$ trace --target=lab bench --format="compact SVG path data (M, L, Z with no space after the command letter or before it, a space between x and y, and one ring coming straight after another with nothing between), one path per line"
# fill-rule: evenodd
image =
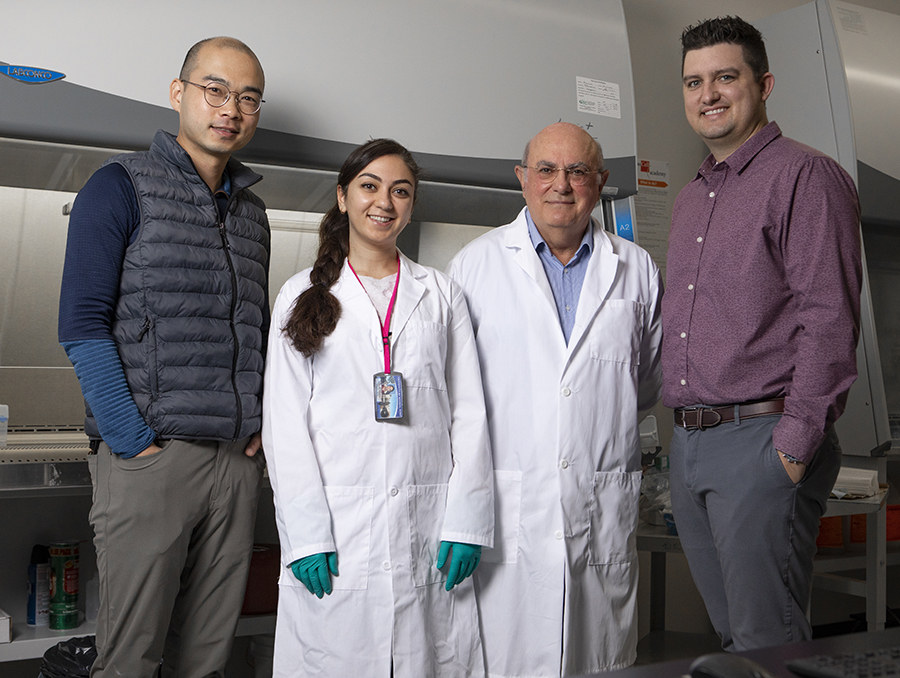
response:
M869 631L884 629L886 612L886 567L900 565L900 544L886 545L886 504L887 490L883 489L877 496L861 499L847 500L829 499L825 516L847 516L859 514L867 514L865 551L819 554L814 561L813 587L863 597L866 601L866 618ZM651 633L665 631L666 581L666 558L669 553L683 553L679 537L669 534L666 527L649 525L641 521L637 531L637 550L650 553L650 609L649 620ZM866 576L864 580L854 578L842 573L865 568Z

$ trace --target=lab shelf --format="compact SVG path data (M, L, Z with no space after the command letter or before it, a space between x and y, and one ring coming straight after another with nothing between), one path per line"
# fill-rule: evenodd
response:
M867 567L868 555L863 551L824 552L820 551L815 558L814 568L815 572L820 573L843 572L853 570L862 570ZM886 566L890 567L900 565L900 542L888 542L886 546Z
M873 513L878 511L884 505L888 492L888 488L884 487L879 493L871 497L855 499L828 499L827 506L825 517Z
M48 626L32 627L24 623L14 623L12 627L12 643L0 644L0 663L11 661L40 658L51 647L70 638L96 634L96 626L94 622L83 621L77 628L66 630L51 630ZM235 636L247 636L273 634L275 627L275 615L257 615L240 617Z
M683 553L679 536L669 534L666 527L651 525L641 521L638 527L636 535L637 539L637 550L642 551ZM883 505L887 495L887 490L883 489L877 496L851 500L843 499L828 499L825 516L838 516L873 513L879 510ZM843 555L837 555L836 558L847 558Z
M96 628L95 623L84 621L76 629L60 630L50 630L48 626L31 627L21 622L12 624L12 642L0 645L0 662L39 658L51 647L62 641L75 637L91 635L95 634Z
M84 621L75 629L55 631L46 627L31 627L25 624L27 555L34 543L44 543L61 538L82 542L82 583L88 578L94 567L93 534L88 523L88 514L92 490L85 460L73 462L53 462L42 464L23 462L0 463L0 503L8 519L0 524L0 541L3 545L4 557L0 565L0 606L13 616L12 643L0 643L0 665L6 662L40 658L50 648L65 639L96 634L96 623ZM257 543L276 543L277 539L269 479L264 476L263 491L257 516L256 539ZM240 617L236 632L236 636L272 635L275 627L275 614ZM16 555L15 561L7 555Z
M93 488L89 485L81 485L79 486L37 487L22 488L24 487L6 488L0 487L0 499L9 498L42 498L50 496L62 497L69 496L90 496Z

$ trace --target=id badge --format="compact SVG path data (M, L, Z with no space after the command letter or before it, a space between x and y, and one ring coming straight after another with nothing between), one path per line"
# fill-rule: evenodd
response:
M401 373L379 373L374 376L374 391L375 419L379 421L396 420L402 419L404 414L402 378Z

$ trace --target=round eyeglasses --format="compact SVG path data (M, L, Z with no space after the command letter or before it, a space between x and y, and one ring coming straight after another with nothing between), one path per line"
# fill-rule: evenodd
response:
M181 82L192 85L204 90L204 96L207 103L211 106L217 108L224 106L230 99L232 94L237 95L236 102L239 109L244 115L252 115L257 113L264 102L259 93L252 90L246 90L242 92L229 91L226 86L220 83L213 82L205 86L185 80Z
M540 165L542 166L530 167L526 166L526 169L534 170L534 175L541 184L551 184L555 179L558 172L562 171L565 175L572 186L581 186L586 184L591 175L598 174L601 170L589 170L583 167L557 167L549 165Z

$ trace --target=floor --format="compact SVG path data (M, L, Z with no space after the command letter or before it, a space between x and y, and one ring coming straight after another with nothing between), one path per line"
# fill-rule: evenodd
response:
M717 635L711 634L688 633L671 631L651 631L638 642L636 665L649 664L686 658L691 658L710 653L721 652L721 644Z

